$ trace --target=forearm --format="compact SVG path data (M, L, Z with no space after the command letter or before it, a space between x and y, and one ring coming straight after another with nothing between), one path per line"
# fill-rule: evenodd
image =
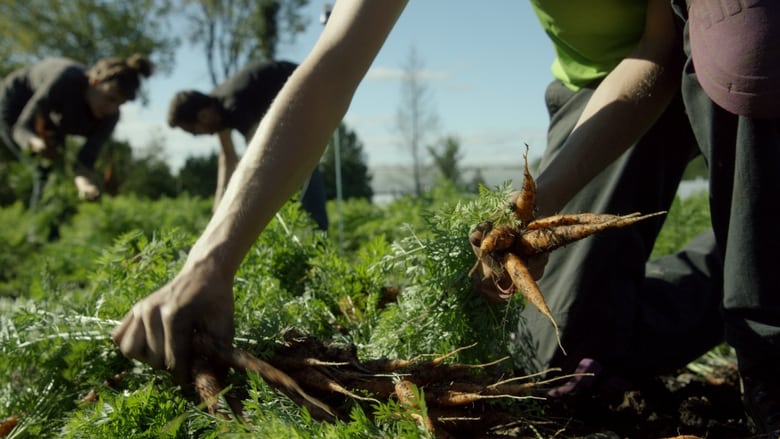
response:
M537 177L538 207L540 215L548 215L557 212L586 184L640 139L657 121L679 90L681 61L677 47L678 41L668 4L662 0L648 1L648 21L643 39L632 54L626 58L605 78L594 92L566 142Z
M639 73L654 85L654 92L648 94L640 91L600 88L595 92L580 120L566 142L536 179L540 203L538 207L541 214L548 215L558 211L586 184L641 138L661 115L678 89L678 84L672 76L672 72L664 71L662 67L645 60L629 60L611 75L617 81L627 69L632 74ZM603 106L601 100L612 100Z
M263 119L230 180L223 198L202 235L193 248L188 259L188 264L218 266L223 275L232 276L259 234L275 213L297 190L319 160L331 134L345 113L356 88L370 65L406 2L401 0L377 2L341 0L336 6L330 20L319 40L310 54L292 75Z

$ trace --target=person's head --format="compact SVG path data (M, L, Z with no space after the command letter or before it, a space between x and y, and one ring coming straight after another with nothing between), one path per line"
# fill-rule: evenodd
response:
M153 70L153 63L141 54L135 54L127 58L120 58L114 57L101 59L86 71L89 84L86 96L87 102L95 117L102 118L117 114L121 105L128 101L134 100L141 84L142 77L149 77Z
M169 106L168 119L168 125L174 128L178 127L194 135L205 134L214 134L221 130L223 125L222 110L222 105L216 98L194 90L184 90L175 94Z

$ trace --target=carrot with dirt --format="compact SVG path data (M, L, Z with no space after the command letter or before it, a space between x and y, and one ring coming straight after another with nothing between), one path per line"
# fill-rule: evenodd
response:
M646 219L667 213L660 212L643 215L634 213L622 216L618 215L590 213L560 214L537 219L534 215L537 196L535 183L528 169L527 154L528 148L526 144L523 186L510 204L516 220L495 225L493 220L482 221L468 236L477 258L476 262L469 272L470 277L479 266L484 280L490 280L498 293L489 295L507 301L515 291L520 291L522 295L546 317L550 320L554 327L559 346L561 342L558 326L546 301L529 269L529 259L549 252L597 233L612 229L625 227ZM502 286L508 276L511 280L510 286Z
M615 216L611 219L605 219L600 215L593 216L590 223L586 222L559 225L551 227L535 228L530 227L522 232L516 242L520 253L524 256L531 256L551 251L597 233L634 224L645 219L667 213L663 211L645 215L638 215L634 214L623 216Z
M526 150L524 156L524 174L523 185L515 200L514 201L513 206L515 217L524 224L530 223L534 218L534 213L536 206L536 187L535 182L530 173L528 166L527 156L529 147L526 143Z
M413 382L406 380L401 380L395 384L395 392L399 402L403 406L405 406L415 410L420 410L421 408L416 391L417 387ZM435 434L435 428L433 422L427 414L411 413L412 418L414 418L419 425L423 427L432 434Z
M509 274L516 288L520 291L524 298L538 309L544 316L548 318L554 327L558 344L565 355L565 351L561 343L558 325L537 284L527 267L526 263L513 253L508 253L505 258L504 263Z
M320 419L332 419L336 417L334 410L326 404L309 395L287 374L268 363L255 357L249 353L235 347L218 343L204 334L198 334L193 338L194 352L207 358L212 358L220 363L239 370L255 372L267 382L284 393L300 405L306 406L310 411L313 417Z
M0 437L6 437L15 428L18 423L18 416L11 416L0 422Z
M566 225L587 224L596 224L613 220L620 216L610 214L588 213L579 213L577 214L559 214L537 219L533 221L526 226L525 230L532 230L562 226ZM624 218L629 218L639 216L639 212L622 216Z

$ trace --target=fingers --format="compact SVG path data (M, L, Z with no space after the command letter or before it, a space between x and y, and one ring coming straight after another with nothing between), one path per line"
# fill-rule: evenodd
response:
M118 345L120 350L126 357L138 360L149 364L155 368L162 368L165 364L165 346L162 342L164 329L159 313L144 311L143 303L137 303L115 330L112 336L113 341Z
M474 230L470 233L468 238L473 251L476 256L480 258L480 248L485 235L492 227L492 221L484 221L476 226Z
M165 349L166 347L163 341L165 333L161 316L159 312L152 312L142 316L143 320L144 333L146 344L147 357L146 362L154 368L160 369L164 367L166 355Z
M157 291L138 302L115 330L112 338L125 356L145 362L158 369L166 368L173 373L174 380L185 388L191 385L191 374L192 344L195 331L203 331L218 340L231 344L233 335L233 306L231 284L227 281L200 278L202 272L180 276ZM211 288L203 288L207 283Z
M472 288L489 303L500 304L506 303L511 298L514 293L514 287L510 278L505 275L499 279L495 279L491 277L485 278L479 275L474 275L472 278Z
M145 361L145 332L143 326L139 324L139 321L134 319L131 311L123 320L115 330L112 336L113 341L118 345L120 350L125 357L136 359L140 361Z

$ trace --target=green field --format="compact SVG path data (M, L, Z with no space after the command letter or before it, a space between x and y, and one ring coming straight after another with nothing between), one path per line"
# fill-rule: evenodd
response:
M108 335L132 304L172 278L210 215L211 201L191 198L150 201L121 196L103 199L99 204L79 204L68 198L50 198L33 214L18 204L0 209L0 378L0 421L14 415L19 422L8 437L118 438L263 437L305 438L388 437L425 437L412 416L391 402L352 407L349 421L319 423L254 375L244 381L246 423L212 417L180 391L165 373L122 357ZM507 188L492 188L477 196L463 194L449 187L440 187L419 198L401 198L381 207L355 199L343 203L341 229L335 203L330 203L331 231L319 234L296 203L288 203L256 241L235 278L236 344L262 357L287 330L294 329L325 341L355 344L361 358L409 358L422 353L447 353L477 342L477 347L460 352L451 360L467 363L484 362L506 355L504 342L521 299L502 305L490 305L471 292L467 274L475 259L466 239L471 228L503 203ZM709 224L706 193L675 201L653 255L671 253ZM403 291L396 302L380 307L383 288L390 285ZM534 402L512 401L518 413L535 410ZM123 372L121 383L111 378Z

